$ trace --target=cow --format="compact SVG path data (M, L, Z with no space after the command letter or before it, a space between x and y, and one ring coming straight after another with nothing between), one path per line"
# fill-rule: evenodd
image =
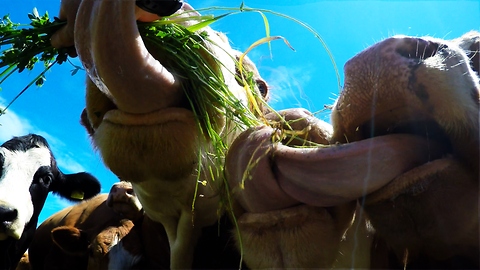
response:
M194 255L194 249L203 229L213 225L223 213L220 205L227 205L233 208L233 219L238 221L233 229L240 250L248 267L370 267L370 253L366 252L372 245L372 230L363 213L370 209L357 206L357 200L386 186L397 177L433 160L441 159L449 147L436 140L429 140L410 134L394 134L382 137L352 138L342 131L343 116L334 116L348 106L340 96L332 115L333 128L302 109L274 112L262 107L259 116L269 124L248 129L221 114L214 114L216 127L228 148L225 170L226 184L223 178L213 180L208 170L198 170L213 161L207 153L213 146L196 125L191 108L182 90L182 71L171 72L170 63L139 37L136 21L159 18L136 7L134 1L62 1L60 18L67 19L67 26L51 38L55 47L75 46L76 51L87 72L86 108L82 116L82 121L107 166L122 179L130 179L147 216L165 227L171 251L170 268L191 268ZM238 71L235 54L225 36L207 27L203 29L216 46L205 45L221 64L224 82L238 99L250 108L242 83L235 78ZM176 16L198 16L189 5L184 4ZM230 204L221 201L220 195L229 189L232 193ZM462 145L455 145L460 152L478 148ZM261 93L265 83L259 83L255 91ZM252 64L252 72L259 76ZM348 128L355 131L358 126Z
M130 201L125 200L113 208L114 203L109 200L109 194L100 194L90 199L64 209L47 218L37 229L29 249L29 260L31 269L132 269L142 264L144 256L139 233L133 228L138 225L134 223L143 217L143 210L133 195ZM131 250L125 249L125 242L133 243ZM168 246L165 239L164 244ZM168 258L168 251L166 256L162 256Z
M87 173L64 174L58 167L54 156L46 140L41 135L29 134L24 136L15 137L3 143L0 147L1 174L0 179L0 269L14 269L26 251L33 237L37 224L39 215L50 192L72 201L77 201L90 198L100 192L100 182L94 177Z
M449 41L434 38L394 37L374 45L347 62L345 66L345 85L332 110L332 126L322 122L305 111L289 110L283 112L285 119L298 119L294 128L311 141L325 145L320 148L307 148L304 141L295 142L293 136L284 135L283 140L272 140L272 135L282 130L269 127L253 128L240 135L230 147L226 162L228 179L238 202L243 210L238 219L240 232L236 242L243 247L246 264L255 268L321 267L374 268L478 268L479 258L478 190L479 142L478 124L479 110L479 32L470 32L459 38ZM344 220L350 218L347 201L355 201L358 195L360 208L350 204L350 211L355 211L354 223L340 222L343 212ZM371 250L362 254L349 247L352 236L355 240L357 249ZM297 149L290 147L296 144L303 145ZM275 119L279 114L265 116ZM249 178L245 179L245 171L249 171ZM347 203L341 212L341 203Z
M397 269L413 268L442 269L479 268L479 214L478 210L479 154L479 73L480 32L470 32L457 39L445 40L429 37L396 36L373 45L349 60L345 66L345 85L332 110L332 127L306 112L300 118L298 110L286 110L284 118L301 119L294 128L315 142L323 144L320 148L305 148L305 142L297 142L285 135L282 141L270 139L279 131L268 127L260 127L248 130L239 136L229 150L226 163L228 179L238 202L243 210L238 219L240 233L237 238L238 245L242 244L246 263L254 268L275 267L331 267ZM341 215L339 204L358 197L353 223L339 223ZM364 253L355 252L350 243L353 236L357 249L369 250ZM294 149L285 145L302 144L302 148ZM250 178L243 177L248 169ZM256 167L250 166L254 159Z
M345 63L345 85L332 111L333 141L342 143L372 140L372 143L396 136L410 136L424 141L423 146L431 145L427 152L407 141L403 141L400 151L390 154L389 162L399 163L408 151L413 151L419 155L430 155L429 162L418 163L415 167L404 172L380 189L362 199L362 206L376 233L374 259L380 257L384 247L388 250L389 260L373 264L379 268L430 268L453 269L476 268L480 267L479 232L479 110L480 32L472 31L452 40L427 37L395 36L384 40L368 48ZM441 156L432 156L431 152L440 152ZM372 155L371 159L373 164L378 156Z

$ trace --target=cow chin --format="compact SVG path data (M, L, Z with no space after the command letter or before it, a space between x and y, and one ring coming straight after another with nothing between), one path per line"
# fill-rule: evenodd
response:
M156 122L144 123L151 120L154 115L131 116L134 120L126 118L116 118L108 119L108 114L95 131L93 137L94 143L100 151L106 165L117 175L122 179L133 179L137 182L152 178L166 180L183 179L192 172L198 159L199 140L198 129L190 112L181 112L183 117ZM118 111L114 113L123 114ZM132 124L136 120L137 124Z

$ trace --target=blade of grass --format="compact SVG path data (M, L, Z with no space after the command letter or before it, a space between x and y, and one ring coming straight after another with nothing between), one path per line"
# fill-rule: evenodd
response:
M54 62L49 65L26 86L9 102L5 108L0 111L0 115L3 114L5 114L6 110L19 98L28 88L37 82L40 78L44 77L45 73L53 66L57 63L55 62Z

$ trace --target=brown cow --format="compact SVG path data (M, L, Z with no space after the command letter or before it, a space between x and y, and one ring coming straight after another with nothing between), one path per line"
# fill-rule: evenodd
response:
M361 53L346 64L345 85L332 113L333 129L307 113L301 116L298 110L287 110L285 119L297 119L295 129L312 141L326 145L330 141L336 145L306 148L304 142L292 140L292 135L281 135L282 128L261 127L249 130L238 137L230 149L227 158L227 172L237 200L244 212L238 217L239 229L238 243L242 248L247 265L256 268L316 267L431 268L477 268L479 260L478 188L479 142L478 124L479 108L479 33L473 32L451 42L430 38L397 37L385 40ZM347 222L354 207L346 202L371 194L360 201L363 207L357 210L354 225ZM375 232L370 262L369 252L358 253L369 248ZM280 134L281 141L272 139L272 134ZM287 147L299 144L303 146L299 148ZM366 222L364 211L370 219Z
M136 230L132 230L135 226L131 219L120 213L117 213L107 205L108 194L101 194L91 199L65 209L51 216L39 226L29 249L29 258L32 269L108 269L121 269L129 269L140 264L143 257L143 250L139 251L140 237ZM133 213L135 218L142 217L141 209L135 208L140 204L131 204L131 210L124 212ZM125 244L126 242L133 243L136 245ZM121 206L126 209L125 203Z
M428 142L436 142L441 148L433 144L427 152L405 141L402 150L390 155L389 162L397 162L407 152L412 150L420 154L431 155L434 146L443 154L439 157L430 156L430 162L419 163L412 170L407 170L381 189L365 198L364 208L376 232L376 247L386 246L397 258L376 267L421 268L479 268L479 251L479 97L480 93L479 76L480 32L470 32L457 39L445 40L428 37L421 38L402 36L396 36L385 40L365 50L347 62L345 66L345 86L335 105L332 115L334 130L333 139L342 142L360 142L366 139L374 142L393 136L406 135L424 139L425 146ZM377 157L372 155L372 164Z

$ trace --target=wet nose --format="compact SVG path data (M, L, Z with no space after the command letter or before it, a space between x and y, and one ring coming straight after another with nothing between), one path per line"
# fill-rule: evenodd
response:
M133 189L130 185L126 185L122 184L121 185L117 184L115 185L113 185L110 191L110 194L117 196L123 196L128 197L133 195L134 194L134 190Z
M130 198L135 196L134 190L129 182L120 182L113 185L110 190L107 201L107 206L112 207L115 202L129 202Z
M0 206L0 224L7 222L11 222L15 220L17 218L18 214L18 213L17 209L6 206Z

